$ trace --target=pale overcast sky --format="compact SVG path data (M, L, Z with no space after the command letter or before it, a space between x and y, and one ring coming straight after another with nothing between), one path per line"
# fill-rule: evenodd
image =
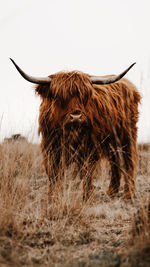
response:
M34 76L45 76L63 70L80 70L94 75L117 74L125 69L133 62L138 62L127 76L137 86L143 97L142 105L140 107L139 138L139 142L150 142L150 121L149 117L150 111L150 36L149 32L150 24L150 0L43 0L0 0L0 66L1 82L0 91L1 95L0 100L0 142L6 136L16 133L20 133L26 136L31 140L37 141L38 115L40 99L34 95L34 86L23 79L16 70L8 58L12 57L23 70Z

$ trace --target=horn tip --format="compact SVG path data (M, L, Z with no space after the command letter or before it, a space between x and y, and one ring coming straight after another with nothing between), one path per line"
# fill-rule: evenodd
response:
M137 63L135 62L133 63L129 66L128 71Z
M131 66L133 66L137 63L135 61Z
M9 58L14 65L16 65L15 61L11 58Z

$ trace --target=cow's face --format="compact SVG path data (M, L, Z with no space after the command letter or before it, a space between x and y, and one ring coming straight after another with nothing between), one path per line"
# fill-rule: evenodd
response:
M88 75L84 75L76 72L74 73L62 73L52 76L52 81L50 85L41 85L36 87L36 92L41 96L42 100L42 106L46 110L42 111L43 117L45 113L47 117L51 124L52 129L56 127L67 129L67 130L72 129L77 129L83 127L90 127L89 111L88 104L90 101L93 92L93 88L90 82Z
M60 120L63 126L66 129L77 128L75 129L85 126L89 126L90 122L88 118L87 110L86 109L86 105L83 105L78 97L73 97L68 101L64 102L62 106L62 103L59 103L59 100L58 100L56 105L59 105L58 110L60 110ZM56 108L57 110L57 107Z

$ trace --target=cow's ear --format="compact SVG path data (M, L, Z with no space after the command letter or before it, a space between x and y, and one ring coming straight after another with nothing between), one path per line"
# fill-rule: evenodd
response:
M43 98L51 98L52 96L50 88L50 84L44 84L42 85L36 85L35 90L35 92Z

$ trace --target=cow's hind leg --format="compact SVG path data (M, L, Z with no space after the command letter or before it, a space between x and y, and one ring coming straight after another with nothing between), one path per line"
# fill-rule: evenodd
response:
M131 146L129 142L128 145L129 146L126 146L124 154L124 158L126 171L124 174L125 179L124 192L124 198L131 198L135 196L135 181L136 171L137 171L136 167L138 160L138 153L136 143L132 142L132 144Z
M121 173L120 164L120 160L117 149L116 151L112 152L110 161L111 167L111 179L109 187L107 191L107 194L112 197L116 195L118 193L120 186Z
M59 187L58 182L59 181L61 177L60 166L60 157L58 157L53 153L51 156L47 157L45 167L46 165L46 171L49 179L49 183L48 198L50 202L53 200L56 195L55 190L56 192L56 186Z

